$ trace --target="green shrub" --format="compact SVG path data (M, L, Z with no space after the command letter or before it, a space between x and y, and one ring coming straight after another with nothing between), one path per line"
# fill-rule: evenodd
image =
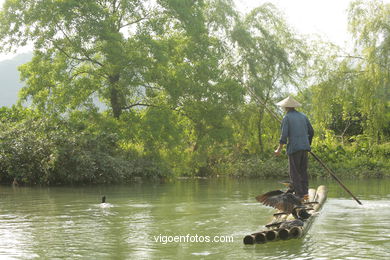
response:
M119 139L114 128L110 131L99 129L96 125L86 121L82 118L76 119L46 118L36 115L32 112L28 112L23 118L16 118L8 117L7 122L3 121L0 133L0 169L1 177L0 181L10 183L15 177L20 183L31 184L58 184L81 183L117 183L131 180L137 176L158 176L160 173L152 160L146 160L136 153L132 153L121 150L117 144ZM99 117L100 121L105 119Z

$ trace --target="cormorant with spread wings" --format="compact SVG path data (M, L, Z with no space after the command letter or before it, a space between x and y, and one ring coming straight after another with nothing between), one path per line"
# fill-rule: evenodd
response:
M281 182L288 187L288 190L284 192L280 190L276 190L268 192L262 195L257 195L256 200L267 206L271 206L283 212L278 214L291 214L297 219L306 219L311 216L306 210L306 208L299 197L298 197L293 194L294 190L293 185L289 182Z

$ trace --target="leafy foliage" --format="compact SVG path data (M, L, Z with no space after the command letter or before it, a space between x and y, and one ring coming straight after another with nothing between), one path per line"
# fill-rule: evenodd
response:
M123 153L118 147L119 137L113 130L117 127L111 120L97 114L76 113L66 120L54 116L50 118L43 117L33 111L13 108L9 109L2 108L1 115L3 129L0 136L0 152L1 158L0 163L1 181L6 182L15 178L20 182L31 184L54 184L77 183L106 183L124 181L128 181L140 175L145 175L144 171L153 169L151 161L144 165L144 160L134 152ZM162 173L157 170L152 173L157 176Z
M34 43L34 58L19 68L25 85L20 93L19 106L1 109L0 152L1 181L9 182L14 178L28 184L91 183L125 182L141 176L163 178L182 175L191 176L229 175L270 177L286 175L286 160L270 157L279 137L279 124L266 110L282 115L272 104L290 92L297 91L297 97L304 105L301 110L309 116L316 130L314 149L327 163L348 175L355 168L358 176L380 176L388 174L388 145L390 133L389 5L378 1L355 1L350 8L350 29L356 41L355 53L347 54L339 48L326 42L303 39L290 28L277 8L271 4L263 4L243 16L235 10L231 0L113 0L85 1L7 0L0 14L0 38L2 50L9 50L30 42ZM317 166L312 165L314 175L326 174ZM29 108L22 108L22 104L29 104Z

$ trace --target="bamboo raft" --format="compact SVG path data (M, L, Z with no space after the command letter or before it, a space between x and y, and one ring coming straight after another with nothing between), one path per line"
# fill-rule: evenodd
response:
M280 228L275 224L279 223L283 223L289 221L294 220L294 218L291 214L287 216L288 215L279 215L275 214L273 218L269 224L265 225L266 228L262 231L261 231L245 236L243 240L244 244L262 244L268 242L282 240L286 240L300 238L304 237L310 228L315 218L318 214L324 203L326 199L327 195L327 188L322 185L316 189L309 189L309 202L316 202L316 204L312 204L311 209L307 211L312 215L304 221L303 226L294 226L288 229L284 228Z

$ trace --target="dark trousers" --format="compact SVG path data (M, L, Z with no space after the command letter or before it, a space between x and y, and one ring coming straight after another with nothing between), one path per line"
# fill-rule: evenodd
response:
M306 151L298 151L288 156L289 160L289 170L290 178L293 184L295 191L296 195L302 197L307 194L308 194L308 176L307 172L308 160L308 152Z

